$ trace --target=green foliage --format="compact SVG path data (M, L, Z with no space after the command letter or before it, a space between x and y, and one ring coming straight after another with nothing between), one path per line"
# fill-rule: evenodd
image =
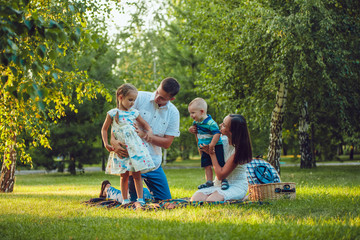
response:
M114 98L112 103L108 103L104 97L98 94L96 100L86 100L81 104L75 104L78 113L73 112L70 108L65 108L65 116L58 120L56 125L51 123L50 131L51 129L50 143L52 150L47 152L44 148L42 151L37 151L32 155L34 164L38 166L53 167L53 159L59 156L61 156L75 165L79 166L85 164L98 163L108 153L102 145L100 130L108 110L115 106ZM109 92L113 93L120 82L117 76L112 73L118 56L116 52L115 47L110 44L107 39L105 28L95 28L99 26L90 25L87 29L92 29L89 33L91 39L96 39L97 47L89 47L88 44L81 42L79 45L79 50L68 54L63 58L59 60L58 66L65 71L75 71L75 67L80 70L88 72L89 78L102 83ZM75 59L76 67L70 64ZM48 161L42 160L47 157Z
M315 128L322 126L321 120L331 114L332 124L328 128L333 136L340 126L341 137L349 134L357 136L359 123L360 76L359 59L359 16L360 6L357 1L299 1L295 0L271 1L214 1L173 1L174 14L181 33L181 39L192 46L195 52L202 53L205 58L201 76L197 82L202 90L211 95L212 102L217 102L224 112L239 112L245 115L253 128L268 129L271 111L274 107L275 95L280 82L285 82L289 87L287 106L291 117L285 119L287 128L292 131L299 118L299 106L305 99L309 104L310 119ZM321 139L315 135L314 139Z
M174 160L178 157L188 158L190 154L197 152L196 142L192 136L188 134L188 130L192 122L189 116L188 109L188 103L197 96L195 90L195 82L199 75L199 68L203 61L201 55L194 52L190 45L182 43L179 37L180 33L177 24L171 24L168 19L171 15L164 17L157 10L154 13L153 27L147 28L142 15L147 12L147 7L144 1L140 1L137 5L137 10L133 15L127 27L122 29L116 40L119 50L119 60L116 69L116 73L122 81L132 83L140 90L151 91L155 91L162 79L170 76L176 78L179 82L181 86L181 90L173 102L180 111L180 125L181 137L175 139L167 154L169 160ZM199 95L206 98L207 95Z
M43 1L18 1L2 1L0 8L1 18L0 39L1 81L2 79L0 113L1 111L0 125L2 130L1 137L0 151L5 153L4 164L9 165L10 161L6 153L9 147L15 145L22 161L31 162L31 157L25 152L26 144L24 139L19 138L23 132L31 138L30 145L35 147L40 145L49 148L49 119L56 123L57 119L63 117L67 108L75 112L77 111L75 103L82 103L84 99L96 98L97 94L101 94L109 100L111 98L102 84L96 81L91 81L86 71L82 71L76 68L72 72L61 69L58 65L59 60L78 51L80 43L90 47L96 45L96 39L91 39L87 28L86 11L95 11L98 5L91 1L79 2L59 1L55 2ZM69 64L74 64L75 59L70 59Z

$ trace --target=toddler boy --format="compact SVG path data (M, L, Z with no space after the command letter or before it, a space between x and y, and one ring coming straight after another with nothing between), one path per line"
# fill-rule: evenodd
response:
M194 119L193 125L195 125L197 129L197 138L198 148L201 145L209 145L209 151L212 152L215 150L216 157L220 166L223 167L225 163L224 158L224 152L222 142L220 138L220 131L217 123L213 120L211 116L207 114L207 104L205 100L201 98L195 98L188 106L188 110L192 119ZM213 186L213 177L212 164L210 156L206 153L202 151L201 158L201 165L205 170L206 183L199 185L198 188L199 189L205 188ZM221 189L225 190L229 188L228 180L222 180Z

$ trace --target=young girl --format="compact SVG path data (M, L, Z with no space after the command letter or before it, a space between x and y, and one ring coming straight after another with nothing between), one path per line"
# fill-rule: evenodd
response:
M148 132L152 131L149 125L139 114L138 110L130 108L133 106L138 94L137 90L132 84L122 84L116 91L117 108L112 109L108 112L101 131L104 145L110 153L106 170L106 174L121 175L120 185L123 199L123 204L129 203L128 190L128 185L129 171L133 176L138 199L137 200L140 204L144 204L143 193L143 187L141 177L141 172L144 173L156 168L144 143L135 131L134 122L136 120L140 127ZM108 130L110 125L112 126L111 131L116 139L120 141L125 145L129 155L127 158L120 158L115 154L114 149L108 142Z

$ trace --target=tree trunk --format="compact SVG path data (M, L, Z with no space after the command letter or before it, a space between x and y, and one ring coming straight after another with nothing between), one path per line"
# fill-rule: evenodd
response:
M315 148L315 140L316 142L315 136L315 132L314 125L311 125L311 140L312 138L311 145L311 150L313 158L313 166L316 167L316 160L317 152Z
M68 170L71 175L76 175L76 164L75 160L76 161L74 157L71 157L71 155L69 152L69 163Z
M15 181L16 156L16 152L15 149L16 137L14 136L11 144L8 148L8 151L4 152L4 157L2 166L1 171L0 188L0 192L6 192L4 193L13 192ZM9 159L5 159L7 154L9 154Z
M299 120L299 141L300 149L301 161L300 168L310 168L314 167L313 164L313 158L311 148L311 142L309 136L309 129L310 125L309 123L308 106L307 102L304 102L301 111L301 116Z
M277 171L280 175L280 160L282 144L282 127L284 116L285 110L285 106L287 95L287 86L285 83L281 83L277 93L275 106L271 116L270 137L269 136L270 141L268 150L268 154L267 158L269 162Z
M282 147L283 151L283 155L286 155L284 156L289 155L287 153L287 149L288 149L287 145L283 143Z
M353 160L354 158L354 148L353 144L351 144L350 149L349 160Z
M103 141L101 139L102 145L102 171L105 171L106 167L105 151L104 149L105 149Z
M338 145L338 149L337 153L339 156L343 155L344 151L343 153L343 144L342 143Z

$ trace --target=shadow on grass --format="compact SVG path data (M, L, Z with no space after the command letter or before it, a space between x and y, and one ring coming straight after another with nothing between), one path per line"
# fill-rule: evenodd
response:
M160 219L155 219L145 215L145 217L113 215L109 217L99 216L86 216L64 217L60 216L48 217L39 217L27 214L14 214L10 215L3 215L0 223L2 239L236 239L336 239L354 239L360 235L359 228L337 222L316 222L300 223L295 220L278 219L272 222L267 222L255 223L244 214L243 219L237 219L233 222L215 221L208 222L204 219L200 221L186 220L176 220Z
M77 202L80 204L84 201L89 200L89 199L94 197L87 194L65 194L60 192L58 193L55 192L51 193L40 193L18 194L0 194L0 197L3 201L3 199L18 201L34 201L33 203L45 201L47 201L50 206L52 200L60 202L73 202L71 203Z
M102 182L107 179L119 185L120 180L120 176L108 175L103 172L88 172L88 173L73 175L62 173L41 174L23 175L16 176L16 182L15 189L16 185L29 186L44 185L42 186L51 185L72 185L95 186L99 186L99 190Z
M296 182L297 186L325 186L323 187L332 186L360 186L360 166L321 166L316 168L308 169L303 169L292 167L285 168L281 169L281 178L282 182Z

